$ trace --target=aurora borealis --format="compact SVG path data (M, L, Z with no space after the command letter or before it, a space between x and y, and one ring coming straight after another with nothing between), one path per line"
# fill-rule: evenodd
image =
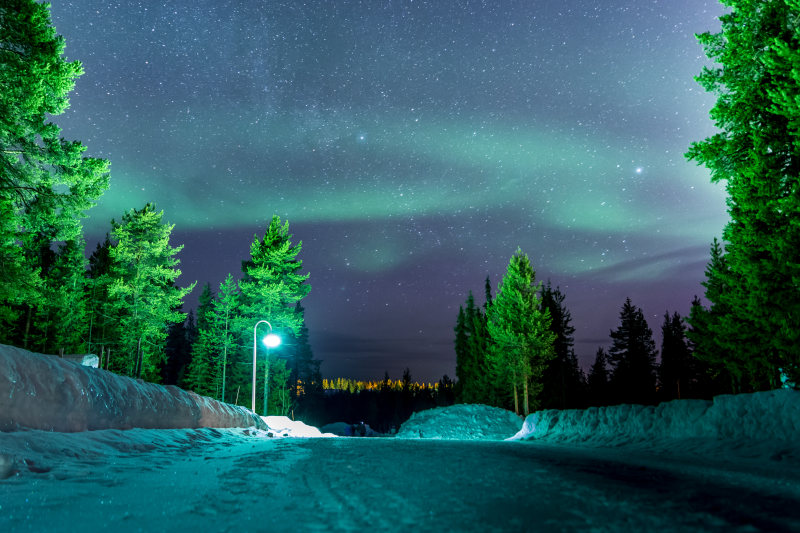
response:
M723 187L709 184L708 172L683 159L689 144L713 132L708 112L714 100L692 80L706 62L693 34L717 29L722 8L716 0L390 1L294 2L179 0L158 5L146 1L52 0L52 21L67 43L66 58L82 60L85 70L70 98L71 110L56 119L67 137L83 141L90 155L108 158L112 165L111 186L86 223L87 233L99 238L124 211L153 200L175 226L173 244L185 244L180 282L218 285L229 271L238 276L254 233L262 234L273 212L290 221L295 240L303 240L302 258L313 290L303 302L315 357L323 360L322 375L380 379L386 369L394 379L408 366L415 378L429 380L454 373L453 330L457 311L471 289L480 303L487 274L496 287L517 245L530 256L539 278L561 286L576 329L576 352L586 368L600 345L606 346L625 296L643 309L657 340L665 310L687 313L693 294L699 294L710 241L720 234L726 219ZM186 304L195 304L199 288Z

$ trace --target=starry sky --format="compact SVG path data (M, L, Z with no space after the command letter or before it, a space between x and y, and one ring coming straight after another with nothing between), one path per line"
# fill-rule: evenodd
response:
M665 310L687 314L693 295L700 293L709 244L726 222L724 188L709 183L708 172L683 158L690 143L714 133L707 113L715 101L692 80L707 62L693 34L718 29L723 7L715 0L378 0L344 1L178 0L160 3L128 0L52 0L52 21L67 43L66 58L81 60L85 70L70 98L72 107L56 120L67 138L82 140L89 155L108 158L112 165L111 186L85 223L90 248L126 210L154 201L174 227L172 244L184 244L179 282L199 284L185 304L191 309L204 282L216 288L228 272L238 275L255 233L262 235L273 212L289 222L313 289L304 302L312 347L326 377L399 378L407 366L415 379L432 381L454 373L453 329L458 309L471 289L481 304L487 274L495 289L518 245L530 257L539 279L561 287L574 320L576 353L587 370L598 346L607 346L626 296L644 311L658 341Z

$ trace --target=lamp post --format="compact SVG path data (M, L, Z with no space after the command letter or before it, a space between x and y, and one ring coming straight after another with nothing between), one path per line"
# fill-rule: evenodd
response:
M272 333L272 326L267 320L259 320L254 326L253 359L252 399L252 411L256 413L256 385L257 353L257 328L259 324L264 323L268 325L270 333L264 338L264 343L267 348L278 346L280 343L280 337ZM265 372L265 380L268 379L268 351L267 353L267 368ZM265 383L265 407L267 404L267 400L266 396L267 392L266 385ZM266 406L264 414L266 415Z

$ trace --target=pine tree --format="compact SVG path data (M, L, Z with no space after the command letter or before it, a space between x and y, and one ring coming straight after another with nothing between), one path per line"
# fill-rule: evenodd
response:
M710 115L721 132L690 146L687 157L709 168L713 182L725 182L731 219L724 229L725 259L728 269L724 293L706 293L714 319L704 334L714 337L713 344L726 347L733 362L725 364L734 381L734 389L757 390L778 387L782 371L795 383L800 382L800 295L798 288L800 272L800 165L800 34L797 30L800 2L796 0L724 0L731 10L721 17L722 27L718 34L704 33L698 37L709 58L721 65L716 68L705 68L697 79L703 88L719 97Z
M492 403L492 385L487 364L487 355L489 339L486 323L486 315L476 306L471 290L466 301L466 307L460 307L455 329L456 335L456 373L459 381L458 390L459 401L465 403Z
M648 326L641 310L632 304L630 298L627 298L620 313L620 326L609 334L613 342L608 354L608 360L612 369L610 382L616 402L623 403L650 404L655 401L656 383L656 350L651 330Z
M310 287L306 282L310 275L301 273L302 263L297 257L302 248L302 241L293 246L288 221L282 224L278 216L274 216L262 240L255 236L251 249L251 259L242 263L243 277L239 284L241 297L239 329L243 339L259 320L267 320L276 333L285 330L297 336L302 326L302 317L295 311L295 304L308 294ZM263 363L264 374L268 376L271 362L268 356ZM270 379L265 379L264 393L268 395ZM285 383L278 388L287 391L289 386Z
M48 5L30 0L6 0L0 10L0 221L0 303L5 303L3 315L7 318L19 313L13 306L27 307L28 318L33 314L32 309L45 298L39 276L43 266L36 261L42 243L77 241L82 233L80 220L108 186L108 161L82 156L86 148L79 142L60 138L61 129L47 119L64 112L68 105L68 94L83 71L79 61L68 62L63 59L64 39L56 34L51 24Z
M587 382L589 397L589 405L596 406L604 406L608 404L609 384L609 380L606 354L602 347L599 347L596 353L595 361L591 367L588 375Z
M582 407L583 401L585 378L573 349L575 328L571 324L571 315L564 302L565 298L559 287L552 288L550 281L541 290L541 308L549 312L551 319L551 331L555 334L554 347L555 357L550 360L543 376L542 407L564 409Z
M662 328L662 337L661 360L658 370L658 378L660 389L660 397L665 400L669 400L695 397L697 386L697 379L696 370L686 342L686 328L680 315L676 312L671 316L666 311Z
M181 272L177 267L179 261L175 256L183 247L170 247L169 240L173 225L162 223L163 211L157 213L154 205L149 203L141 210L133 209L124 214L120 224L112 220L112 236L118 243L109 251L113 262L109 295L112 306L119 315L121 343L127 357L119 363L126 374L151 380L159 379L160 367L163 362L164 348L168 324L184 321L186 315L179 311L183 297L191 291L195 283L184 290L173 285Z
M89 267L87 285L87 308L89 316L88 345L88 351L101 356L101 366L109 369L110 354L118 355L119 349L120 327L109 294L113 261L111 257L111 249L113 245L107 233L102 243L98 243L95 250L88 259Z
M68 241L60 246L53 265L49 273L46 283L48 287L48 300L44 307L47 311L52 329L50 334L51 340L49 352L58 353L85 353L89 322L86 295L87 276L86 269L87 261L84 256L84 245L83 238Z
M497 295L488 311L488 330L492 339L490 354L492 366L500 381L513 391L515 412L519 413L518 390L523 389L523 414L528 415L531 405L536 405L541 386L542 375L547 363L553 356L554 335L550 330L550 312L541 310L541 301L537 293L542 284L534 285L535 275L528 257L518 248L511 260Z
M217 398L223 401L229 401L229 395L226 389L230 376L228 375L234 361L245 363L246 359L236 360L234 356L238 351L235 321L236 322L239 305L239 293L238 286L232 275L228 274L226 278L221 284L215 297L208 304L203 297L202 314L203 327L198 327L198 336L192 347L192 357L187 374L187 386L197 393ZM203 293L211 294L210 288Z
M202 291L198 298L197 319L197 326L198 330L210 328L210 320L208 317L212 307L212 303L215 296L213 291L212 291L210 283L207 282L203 287Z

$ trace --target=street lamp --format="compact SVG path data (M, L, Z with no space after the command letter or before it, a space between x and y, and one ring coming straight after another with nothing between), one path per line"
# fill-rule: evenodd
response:
M252 399L252 411L256 413L256 384L257 340L257 328L259 324L264 323L268 325L270 333L262 340L267 348L271 347L275 347L279 345L281 341L280 337L272 333L272 326L267 320L259 320L254 326L253 359ZM268 372L268 351L267 354L267 368L266 372ZM268 373L265 373L265 379L268 379ZM265 406L266 404L266 386L265 388ZM266 414L266 407L265 409L265 416Z

